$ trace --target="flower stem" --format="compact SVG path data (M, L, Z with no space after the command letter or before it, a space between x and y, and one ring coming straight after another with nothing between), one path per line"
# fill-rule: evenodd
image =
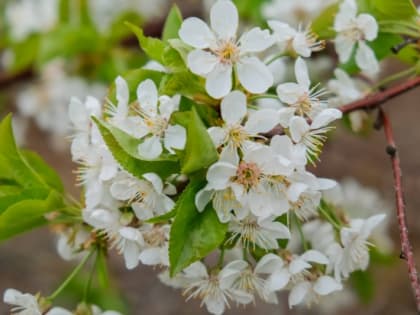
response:
M68 285L80 271L84 266L90 258L94 252L94 250L91 250L83 259L72 272L56 290L48 297L47 296L47 300L51 301L55 299Z
M252 101L260 99L274 99L278 100L278 96L273 94L262 94L258 95L254 95L249 98L250 101Z
M404 71L399 72L387 77L372 87L373 92L374 91L379 90L383 88L390 83L411 75L415 74L416 71L415 68L411 67L411 68L403 70Z
M294 223L295 223L297 228L303 245L303 248L306 252L308 249L308 243L307 243L302 230L301 223L297 217L296 214L291 215L293 216Z

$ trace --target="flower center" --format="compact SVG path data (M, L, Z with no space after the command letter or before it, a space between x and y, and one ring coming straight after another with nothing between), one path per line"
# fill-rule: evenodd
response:
M343 31L343 35L351 39L355 42L360 40L364 40L364 34L362 30L355 24L352 24L347 30Z
M153 135L161 137L164 133L167 128L168 124L168 122L165 118L158 116L154 117L148 117L145 119L145 123L148 128Z
M296 108L296 113L301 116L309 116L309 115L312 110L311 98L310 97L308 93L304 93L293 106Z
M166 240L166 236L164 230L159 227L154 227L152 230L148 231L143 234L144 239L150 246L155 247L159 247L165 244Z
M221 63L230 64L231 64L237 61L239 57L239 49L237 45L234 42L230 41L223 41L218 47L215 51L216 55L217 55Z
M228 134L228 138L233 144L237 149L239 147L250 137L241 125L237 125L232 127L231 127Z
M236 173L236 177L235 181L240 184L246 187L246 189L249 189L258 185L260 178L262 173L257 164L251 162L249 163L242 161L239 165Z

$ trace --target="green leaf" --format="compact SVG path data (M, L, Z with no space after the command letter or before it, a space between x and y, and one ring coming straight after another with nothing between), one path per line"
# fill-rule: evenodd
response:
M183 21L182 14L177 5L174 4L171 9L165 22L162 35L162 40L164 41L168 41L169 39L178 38L178 32L180 28Z
M206 95L203 79L194 74L187 70L187 71L178 72L165 75L160 85L159 90L160 94L168 95L171 96L176 94L180 94L193 97L197 94L201 94Z
M137 26L128 22L124 23L134 32L139 42L140 46L143 50L150 58L163 64L163 60L162 57L166 46L164 42L159 39L145 36L143 30Z
M373 5L380 15L378 15L382 18L388 17L396 20L400 19L402 20L409 19L417 15L417 11L413 1L409 0L371 0Z
M4 195L0 197L0 214L7 210L9 207L18 202L25 200L42 200L48 197L49 191L44 189L37 189L23 190L21 189L17 192L8 194L4 194ZM3 186L0 186L0 191L4 193L4 189Z
M3 241L17 235L43 225L48 222L44 217L44 215L62 206L62 198L60 194L54 191L51 191L46 200L23 200L12 205L0 215L0 241Z
M68 58L84 53L96 53L104 50L105 44L94 27L89 25L79 25L67 24L55 29L41 37L39 52L37 59L38 66L41 66L47 62L57 57Z
M110 281L109 280L109 275L107 266L107 262L106 255L104 251L105 250L99 250L97 255L96 264L96 269L98 278L98 282L101 288L109 288Z
M145 221L148 223L155 224L166 222L175 217L177 212L176 209L174 209L162 215L151 218Z
M165 160L157 161L149 161L141 160L132 156L132 155L124 150L122 145L116 138L106 123L101 121L94 117L93 119L98 127L105 142L115 159L126 171L143 180L143 174L152 172L157 174L164 178L172 174L179 172L179 164L175 161L169 161ZM123 144L127 149L128 144Z
M183 192L176 204L175 208L177 212L170 234L169 250L170 268L170 274L173 276L194 262L205 257L219 246L224 240L227 229L227 224L220 223L214 210L209 206L201 213L195 208L195 195L203 185L203 181L193 179Z
M163 65L172 72L183 72L187 71L187 68L185 62L178 51L171 47L169 46L165 48L163 56Z
M312 23L311 28L313 32L317 34L320 38L325 39L330 39L335 36L335 32L333 28L335 16L339 9L339 3L337 3L327 7Z
M13 54L14 58L11 66L9 70L13 73L20 72L31 67L31 66L37 57L38 53L40 38L38 35L32 35L26 39L22 42L9 44Z
M187 128L187 141L183 157L181 163L181 172L184 174L190 174L208 167L218 160L218 154L213 142L208 133L206 128L194 107L191 112L190 119Z
M62 189L61 181L60 183L58 177L36 154L21 153L16 146L13 136L12 125L12 116L8 115L0 124L0 170L4 170L1 175L13 180L22 187L27 189L40 188L50 189L51 188L59 190ZM30 160L26 160L28 156Z
M22 155L32 168L43 178L44 182L48 184L48 186L60 192L64 191L63 183L62 183L61 179L55 170L48 165L37 153L27 150L21 150Z

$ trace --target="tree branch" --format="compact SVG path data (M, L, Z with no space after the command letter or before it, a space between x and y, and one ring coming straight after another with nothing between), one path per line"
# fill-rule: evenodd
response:
M409 91L418 86L420 86L420 76L411 79L406 81L400 84L383 91L376 93L354 102L344 105L338 108L345 114L357 110L366 110L376 108L389 100Z
M405 202L404 200L402 182L402 173L398 154L390 121L387 115L380 109L380 117L384 128L387 145L386 151L389 155L391 159L393 172L395 193L396 197L397 215L400 234L402 252L401 257L406 260L409 273L409 277L416 302L418 312L420 313L420 283L417 270L415 264L413 251L409 240L407 223Z

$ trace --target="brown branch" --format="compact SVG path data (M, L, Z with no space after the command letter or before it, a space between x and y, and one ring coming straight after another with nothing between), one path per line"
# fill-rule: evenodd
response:
M21 72L15 74L11 74L5 73L0 72L0 90L8 87L18 82L29 79L33 77L33 72L30 68Z
M409 91L418 86L420 86L420 76L406 81L400 84L383 91L376 93L354 102L345 105L338 108L345 114L357 110L367 110L376 108L389 100Z
M401 257L406 260L408 268L409 277L416 302L418 312L420 313L420 283L417 270L415 264L413 251L408 235L408 231L406 215L406 210L403 192L402 181L402 173L398 154L390 121L387 115L380 109L380 117L384 128L387 145L386 151L389 155L391 159L393 172L395 193L396 197L397 215L400 234L402 252L401 253Z

